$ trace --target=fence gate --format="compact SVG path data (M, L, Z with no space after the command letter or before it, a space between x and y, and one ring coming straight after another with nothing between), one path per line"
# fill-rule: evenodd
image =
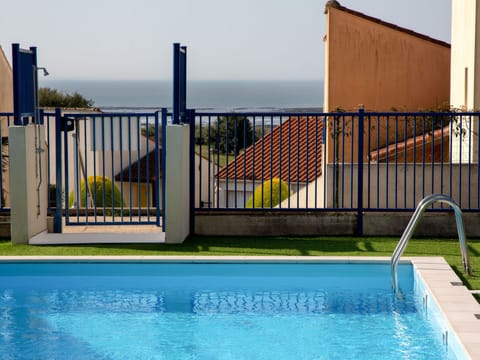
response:
M55 114L44 114L48 117L55 118L55 175L51 174L51 178L55 177L55 185L50 185L50 193L56 205L54 225L54 232L62 232L62 216L65 216L65 225L156 225L163 228L164 220L164 190L165 168L164 153L162 144L165 138L167 112L143 113L74 113L62 114L58 108Z

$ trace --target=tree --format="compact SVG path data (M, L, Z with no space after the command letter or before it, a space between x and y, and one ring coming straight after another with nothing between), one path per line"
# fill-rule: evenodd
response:
M278 178L274 178L266 181L255 189L254 193L249 199L246 204L246 208L266 208L275 207L290 196L289 189L287 183Z
M39 102L39 107L50 107L73 108L88 108L93 107L94 101L86 98L77 92L75 92L72 94L61 92L56 89L48 88L40 88L38 92Z
M251 124L247 117L240 115L231 115L225 116L219 118L216 125L212 125L210 143L216 144L216 147L219 152L224 154L229 153L236 155L243 149L251 145L255 139Z

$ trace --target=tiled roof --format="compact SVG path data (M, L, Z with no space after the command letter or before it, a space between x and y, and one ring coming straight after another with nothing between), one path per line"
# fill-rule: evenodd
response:
M363 18L398 31L400 31L415 37L443 46L450 48L451 45L443 41L435 39L430 37L402 27L396 25L362 13L345 7L341 5L338 1L333 2L327 2L325 10L325 13L327 13L329 8L334 8L352 15Z
M239 154L234 160L221 169L217 175L219 179L265 180L277 177L285 181L296 182L310 182L321 175L322 161L322 151L323 117L292 117L285 121L281 125L274 128L271 132L255 142L255 144L246 149L244 153Z
M118 181L122 180L126 182L126 181L146 183L155 181L155 155L154 150L145 155L139 160L133 163L130 167L128 166L122 171L115 175L115 180ZM161 170L161 156L163 150L159 149L159 165L160 179L162 175ZM147 178L147 168L148 170L148 181Z
M376 150L370 151L370 160L373 162L378 162L395 161L396 158L398 161L415 162L413 161L421 162L423 159L426 163L432 161L439 162L448 162L449 150L449 124L445 128L436 130L431 133L428 133L411 137L403 141L399 141L386 147ZM414 158L414 149L416 154Z

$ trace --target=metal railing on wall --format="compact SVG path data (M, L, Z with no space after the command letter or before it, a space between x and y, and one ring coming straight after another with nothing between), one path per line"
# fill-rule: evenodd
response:
M413 211L419 200L432 193L441 193L453 198L464 211L478 211L480 207L480 188L478 158L480 150L478 113L441 112L383 113L362 111L354 112L314 113L285 113L195 113L195 210L266 210L272 211L293 210L326 211ZM443 205L439 204L435 208L442 209Z
M361 110L357 112L316 113L308 112L256 112L242 113L220 112L194 112L195 124L192 135L192 151L193 207L198 211L266 211L345 211L361 213L368 211L413 211L420 200L429 194L441 193L453 198L464 212L480 210L480 177L478 158L480 152L479 131L479 113L459 112L376 113ZM123 192L122 198L127 197L128 206L113 206L112 219L135 223L156 221L157 207L137 205L133 198L152 197L152 190L140 189L133 175L139 172L132 167L150 153L156 138L150 134L158 122L159 113L141 114L62 114L72 120L77 131L66 133L68 153L77 156L55 158L55 113L43 113L47 140L49 202L52 212L56 201L56 163L68 164L75 172L64 175L62 182L68 177L68 189L60 192L64 213L69 215L69 220L80 224L86 220L106 221L108 211L103 211L103 207L87 211L81 202L81 181L90 176L107 176L122 189L136 187L134 191ZM1 113L0 120L8 124L13 121L13 113ZM116 147L133 149L139 143L142 150L133 152L126 149L115 155ZM120 122L130 123L125 129L118 127L116 133L108 130ZM3 200L0 210L8 210L9 204ZM116 167L128 170L128 174L115 171ZM5 137L2 129L2 146L6 145ZM145 173L154 174L156 169L150 168ZM438 204L434 209L442 210L445 206ZM162 118L170 116L165 109ZM91 130L98 127L96 136Z

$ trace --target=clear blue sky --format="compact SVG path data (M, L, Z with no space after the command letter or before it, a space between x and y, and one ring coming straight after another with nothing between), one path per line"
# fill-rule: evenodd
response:
M268 79L323 79L324 67L324 45L322 40L325 33L324 0L318 0L68 0L12 0L2 2L0 14L0 43L9 58L11 42L19 42L22 47L37 46L39 50L39 64L48 68L52 79L170 79L172 70L172 42L181 42L189 47L189 78L206 80L233 79L263 80ZM450 43L451 0L339 0L344 6Z

